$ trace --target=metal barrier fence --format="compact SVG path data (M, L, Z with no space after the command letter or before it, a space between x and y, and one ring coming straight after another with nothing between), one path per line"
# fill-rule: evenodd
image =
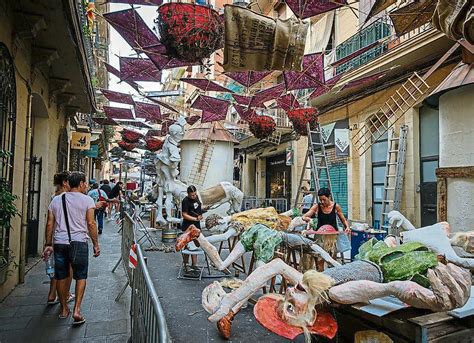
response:
M149 343L167 343L171 341L164 313L155 290L146 265L146 261L143 255L140 245L136 244L138 265L133 274L132 293L131 309L130 313L131 317L131 341L140 343L144 342Z
M134 220L133 217L124 211L122 224L121 257L112 271L113 273L121 261L127 277L127 282L121 290L115 300L118 301L125 291L128 285L132 287L130 312L131 324L131 342L145 343L166 343L171 342L165 316L149 274L140 244L135 244L137 256L137 267L134 269L130 268L129 262L130 250L132 246L136 241Z
M288 210L287 198L266 198L248 197L244 197L242 204L242 211L256 208L273 206L279 213L284 212Z

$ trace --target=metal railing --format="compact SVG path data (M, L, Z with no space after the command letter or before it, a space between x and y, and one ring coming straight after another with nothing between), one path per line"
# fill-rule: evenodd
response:
M137 244L137 267L134 272L132 287L131 316L131 341L140 343L145 342L156 343L154 342L165 343L171 342L169 332L164 313L157 295L147 267L145 258L139 244Z
M285 198L266 198L248 197L244 197L242 204L242 211L258 208L267 207L274 207L279 213L288 211L288 200Z

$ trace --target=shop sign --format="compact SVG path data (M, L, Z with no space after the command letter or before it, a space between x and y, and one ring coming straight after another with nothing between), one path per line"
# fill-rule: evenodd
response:
M334 122L326 125L322 125L321 128L321 133L324 143L328 143L328 141L334 128L336 124L336 122Z
M83 151L83 156L87 157L96 158L98 157L99 149L98 145L94 144L96 145L91 145L89 150L87 150Z
M349 129L335 129L334 131L335 149L335 153L337 157L348 157L349 155Z
M82 150L89 150L90 148L91 135L90 133L76 132L72 132L71 143L71 149Z
M287 148L286 151L286 165L288 166L292 166L294 162L294 158L293 149L291 148Z

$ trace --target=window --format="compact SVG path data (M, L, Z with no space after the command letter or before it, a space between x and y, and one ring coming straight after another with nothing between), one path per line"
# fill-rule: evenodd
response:
M13 174L15 137L16 101L16 92L15 71L13 61L6 46L0 42L0 145L1 158L0 169L0 181L5 182L11 191ZM3 263L8 262L9 242L9 227L0 227L0 268Z

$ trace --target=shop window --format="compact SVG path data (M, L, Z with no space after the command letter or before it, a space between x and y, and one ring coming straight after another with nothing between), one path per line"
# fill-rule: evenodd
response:
M0 180L5 186L11 190L12 186L14 159L16 107L16 92L15 71L13 61L6 46L0 42L0 145L0 157L1 161L0 166ZM0 271L9 260L9 225L0 228Z

